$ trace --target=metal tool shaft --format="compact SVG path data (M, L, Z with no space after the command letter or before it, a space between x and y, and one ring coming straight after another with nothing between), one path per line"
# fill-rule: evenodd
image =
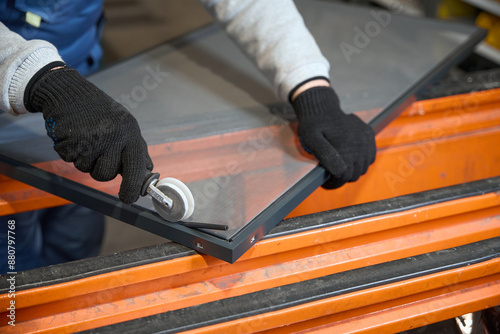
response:
M167 196L157 188L154 185L157 181L158 180L151 182L148 186L146 190L147 194L151 195L152 198L160 203L161 203L171 208L173 204L173 201Z

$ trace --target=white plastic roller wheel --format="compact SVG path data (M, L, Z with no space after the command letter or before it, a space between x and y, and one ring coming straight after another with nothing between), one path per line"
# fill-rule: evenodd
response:
M193 214L195 206L194 198L188 187L181 181L171 177L159 180L155 186L167 196L171 198L173 202L172 208L168 208L157 201L153 200L153 204L157 212L165 219L171 221L180 221L188 219Z

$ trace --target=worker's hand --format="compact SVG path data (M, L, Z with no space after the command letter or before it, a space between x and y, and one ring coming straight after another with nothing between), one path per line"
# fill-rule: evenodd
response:
M374 162L376 153L376 148L373 129L355 115L346 115L341 109L338 97L331 87L312 87L291 99L298 118L298 133L302 146L316 157L320 163L331 175L330 179L322 186L327 189L337 188L348 182L353 182L366 172L370 164Z
M28 85L29 91L25 98L27 109L32 112L43 112L47 133L54 143L54 149L64 161L73 162L76 168L83 172L89 173L97 181L108 181L114 179L119 172L123 177L119 193L120 199L126 203L135 202L139 197L141 187L145 177L153 168L153 164L147 150L147 145L142 136L137 121L125 108L79 74L76 70L69 68L58 68L47 71Z

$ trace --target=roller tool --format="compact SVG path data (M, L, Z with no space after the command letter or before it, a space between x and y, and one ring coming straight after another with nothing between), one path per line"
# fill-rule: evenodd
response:
M195 205L194 198L190 190L184 183L177 179L169 177L159 180L161 174L157 173L151 173L146 178L143 184L141 191L142 196L150 195L155 209L160 216L166 220L172 222L178 222L185 226L195 228L202 228L222 230L227 230L229 226L221 224L215 224L195 222L182 222L193 215Z
M160 174L158 173L151 173L145 180L140 194L145 197L148 193L152 198L155 209L160 216L165 219L172 222L176 222L184 220L190 217L194 210L194 199L192 194L188 187L179 180L172 178L166 178L159 180Z

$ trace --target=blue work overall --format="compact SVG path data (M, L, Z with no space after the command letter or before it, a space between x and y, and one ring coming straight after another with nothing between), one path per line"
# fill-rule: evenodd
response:
M65 206L21 213L2 217L2 223L0 227L0 275L12 270L7 265L7 221L15 220L16 261L15 272L98 255L104 231L104 216L86 208L72 204ZM99 43L103 21L102 0L0 0L0 21L10 29L28 40L37 39L46 40L55 45L66 64L78 70L82 75L86 75L98 69L102 51Z

